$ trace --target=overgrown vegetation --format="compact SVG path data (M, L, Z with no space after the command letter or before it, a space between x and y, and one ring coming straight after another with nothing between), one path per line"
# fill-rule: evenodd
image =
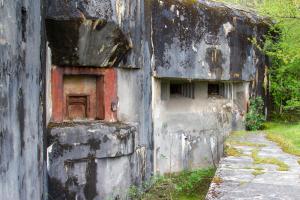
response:
M258 48L269 56L272 62L272 66L268 70L270 77L271 83L270 87L274 103L275 111L288 120L300 119L300 42L300 0L216 0L223 2L238 4L255 10L262 15L270 17L275 22L268 35L265 36L264 41L257 41L257 44L265 44L258 47Z
M261 97L258 97L250 99L250 106L249 111L246 116L246 129L251 131L260 130L263 128L263 124L265 120L265 118L263 114L263 101Z
M150 186L148 182L145 184L143 189L139 189L135 187L131 187L129 193L130 198L137 200L183 200L199 200L204 199L208 191L210 184L213 179L215 172L215 168L209 168L207 169L201 169L193 171L186 171L176 174L172 174L165 176L157 177L152 180Z
M265 129L267 134L267 138L272 141L276 142L279 146L281 146L282 150L288 153L295 155L300 156L300 123L294 123L274 122L269 122L265 124Z

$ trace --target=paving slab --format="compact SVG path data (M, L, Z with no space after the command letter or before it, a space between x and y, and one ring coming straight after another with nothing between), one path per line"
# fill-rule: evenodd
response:
M288 200L300 200L300 164L298 163L299 157L284 152L277 144L266 139L264 133L253 133L234 138L234 140L239 142L231 144L232 147L238 149L243 155L239 157L237 156L228 156L221 159L214 180L211 185L206 198L208 200ZM278 171L278 166L271 164L255 164L251 155L253 150L257 150L259 158L274 158L285 163L288 167L288 170L284 171ZM251 146L251 144L263 144L259 147Z

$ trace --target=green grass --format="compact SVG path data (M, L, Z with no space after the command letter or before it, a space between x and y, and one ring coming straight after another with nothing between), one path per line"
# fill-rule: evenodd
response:
M150 188L146 192L142 194L136 195L136 191L132 190L130 197L135 200L204 200L209 188L210 184L213 179L215 173L215 169L210 168L208 169L201 169L193 171L185 171L177 174L173 174L167 175L163 177L158 178Z
M265 124L265 130L267 134L267 138L272 141L276 142L285 152L295 155L300 156L300 123L285 123L273 122L269 122Z

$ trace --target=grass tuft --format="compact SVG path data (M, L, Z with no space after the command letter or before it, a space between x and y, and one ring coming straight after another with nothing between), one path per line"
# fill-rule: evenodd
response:
M197 200L202 199L204 200L209 188L211 182L214 176L215 172L215 168L210 168L206 169L201 169L193 171L186 171L178 173L170 174L157 178L151 185L144 193L138 193L138 190L136 188L128 193L130 198L134 200L164 200L168 199L177 200Z
M232 140L228 142L230 143L230 144L238 146L242 146L257 147L266 147L266 145L264 144L255 143L243 141Z
M256 176L264 174L265 172L261 170L256 170L251 173L255 176Z
M282 161L279 160L275 158L269 157L270 158L265 158L259 157L258 152L260 151L257 149L255 149L253 150L251 155L253 159L255 164L271 164L276 165L278 166L277 170L280 171L287 171L289 170L289 166Z
M217 176L215 176L212 181L214 183L218 185L224 182L222 178Z
M243 136L247 134L249 134L249 132L245 130L240 130L242 131L232 131L230 135L231 137L234 136L232 137L237 136L235 137Z
M227 145L225 148L225 155L228 156L240 157L244 155L243 152L234 147Z
M265 169L261 167L246 167L243 169L253 169L259 171L263 171Z

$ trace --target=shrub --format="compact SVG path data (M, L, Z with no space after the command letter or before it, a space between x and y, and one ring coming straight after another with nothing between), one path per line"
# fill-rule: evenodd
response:
M263 113L264 103L261 97L258 97L250 99L250 106L249 111L246 116L246 129L252 131L260 130L263 128L263 124L265 120Z

